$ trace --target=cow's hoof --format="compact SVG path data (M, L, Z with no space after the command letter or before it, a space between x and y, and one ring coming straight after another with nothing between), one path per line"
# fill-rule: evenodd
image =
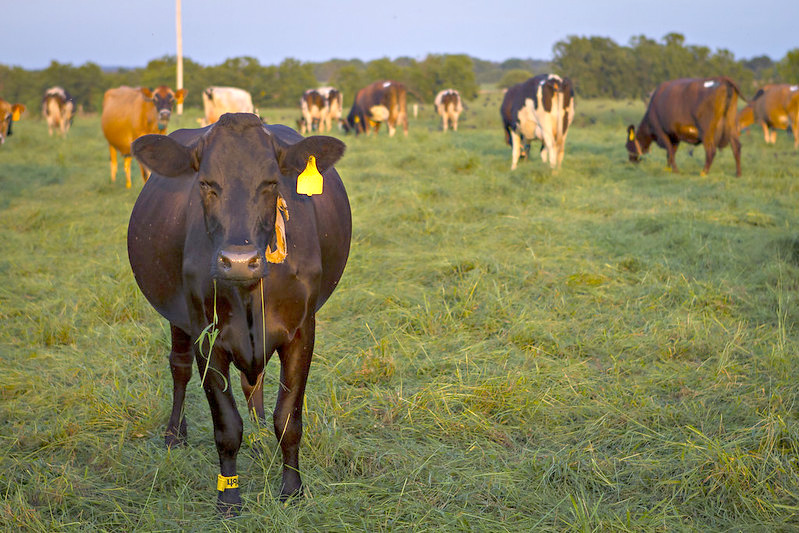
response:
M188 444L187 439L187 424L185 418L184 418L181 423L176 435L173 431L167 430L165 437L165 444L167 448L180 447L186 446Z
M233 488L222 491L218 491L217 510L222 518L232 518L237 517L241 513L242 505L239 489L237 488Z
M304 495L303 491L303 487L300 483L299 487L292 490L284 486L279 497L279 501L285 505L293 504L298 502L302 499Z

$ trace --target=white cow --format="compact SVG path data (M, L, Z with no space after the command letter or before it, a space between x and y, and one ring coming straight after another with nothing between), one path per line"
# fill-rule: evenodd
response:
M202 96L203 100L205 116L200 125L205 126L214 123L225 113L253 113L257 115L257 111L253 105L251 96L249 92L240 88L215 86L206 88Z

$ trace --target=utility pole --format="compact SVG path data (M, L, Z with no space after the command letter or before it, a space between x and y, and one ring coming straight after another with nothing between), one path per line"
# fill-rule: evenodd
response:
M181 17L182 19L181 8L181 0L176 0L176 25L177 47L177 85L176 90L183 89L183 57L182 28ZM181 103L177 105L176 111L178 115L182 115L183 111L183 104Z

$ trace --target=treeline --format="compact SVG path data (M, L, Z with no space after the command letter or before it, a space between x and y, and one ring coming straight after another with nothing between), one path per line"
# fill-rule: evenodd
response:
M682 77L725 75L735 79L747 95L753 94L756 88L770 82L799 83L799 47L777 62L766 56L738 60L727 50L712 51L704 46L686 45L684 35L670 32L659 42L642 35L632 39L626 47L608 38L571 36L554 44L552 62L529 59L511 59L501 62L486 61L465 55L429 55L422 60L405 57L368 61L334 59L314 64L287 58L278 65L262 65L254 57L236 57L214 66L204 66L184 57L184 85L189 91L187 106L202 107L201 92L210 85L227 85L240 87L251 92L256 107L294 107L305 89L328 83L343 90L348 108L356 91L367 84L380 79L393 79L405 83L411 91L410 101L431 102L436 92L447 87L457 88L465 99L474 99L481 85L504 88L542 72L552 71L571 77L580 97L645 98L661 81ZM109 88L123 85L152 87L163 84L175 87L176 59L173 55L149 61L145 67L105 69L91 62L78 67L53 61L46 69L32 70L0 65L0 97L10 101L23 103L33 110L38 110L43 90L54 85L63 85L86 112L96 112L101 109L103 93Z
M684 36L678 33L669 33L659 42L642 35L633 38L628 46L623 46L606 37L586 37L570 36L566 40L557 42L553 48L553 69L569 77L574 81L577 93L584 98L600 97L619 98L645 98L661 81L686 77L727 76L736 81L747 96L752 96L757 88L766 83L780 82L789 83L799 83L799 47L789 52L777 63L767 56L760 56L747 60L736 60L730 51L722 49L713 52L705 46L686 45Z
M428 55L424 60L418 61L411 58L381 59L368 62L357 60L332 60L321 63L304 63L294 59L286 59L278 65L262 65L254 57L240 57L229 59L222 64L206 67L184 57L184 86L188 91L187 106L202 107L202 90L209 86L218 85L239 87L251 92L256 108L298 106L300 97L305 89L316 87L323 83L330 83L343 91L348 106L356 91L367 84L380 79L391 79L404 82L411 90L410 101L420 99L424 102L431 102L438 91L448 87L457 87L465 98L471 99L477 96L478 85L474 59L465 55ZM37 111L44 91L50 86L61 85L69 91L79 106L89 113L101 110L103 94L109 88L123 85L152 87L164 84L174 88L176 76L176 57L167 56L149 62L145 68L122 68L106 70L91 62L78 67L53 61L46 69L34 71L0 65L0 96L7 100L21 103ZM495 67L501 72L503 66L481 61L479 67L486 72Z

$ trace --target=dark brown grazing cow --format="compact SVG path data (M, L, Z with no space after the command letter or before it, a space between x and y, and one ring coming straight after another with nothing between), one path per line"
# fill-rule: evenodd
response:
M779 84L769 84L760 89L750 103L738 113L738 127L742 130L757 122L762 125L766 144L776 144L776 130L791 128L794 136L794 149L799 148L799 85Z
M630 161L638 162L643 154L647 153L653 140L667 151L667 160L673 172L678 172L675 160L675 154L680 142L686 142L693 145L703 144L706 155L705 164L701 175L706 175L719 148L731 145L736 164L736 175L741 176L740 156L741 146L736 119L738 95L742 97L740 90L733 81L725 77L698 79L680 79L663 82L652 94L647 110L637 129L632 125L628 126L626 146Z
M0 98L0 145L4 144L8 136L12 135L12 123L19 120L23 112L25 112L26 108L23 104L12 104Z
M105 91L104 95L101 122L102 131L109 145L110 159L111 181L115 181L117 170L117 150L122 154L127 189L131 187L131 142L142 135L156 133L165 133L171 115L172 105L182 103L187 92L184 88L174 92L169 87L161 86L152 91L147 88L134 88L122 86ZM147 170L140 166L143 181L147 182Z
M406 107L407 91L404 85L398 82L389 80L375 82L359 90L355 97L352 108L343 125L346 132L353 128L356 133L369 133L372 127L377 134L381 122L386 122L389 130L389 136L394 136L397 123L402 125L404 134L408 135L408 123Z
M147 135L133 142L133 154L154 173L145 184L132 211L128 232L129 260L138 285L149 302L171 323L170 363L173 379L173 405L166 431L166 446L185 444L187 434L182 405L194 358L210 408L221 472L218 481L218 506L223 514L235 514L241 504L235 460L242 441L243 424L233 399L229 375L231 365L241 372L241 382L250 412L265 420L263 400L263 370L275 350L280 358L281 374L273 422L283 457L282 500L302 492L298 455L302 429L302 406L315 339L315 315L338 284L348 257L351 234L351 216L346 191L333 165L345 151L343 142L328 136L303 137L284 125L264 125L254 113L224 114L216 124L201 129L179 130L169 136ZM298 174L310 172L314 161L323 177L321 194L310 196L298 193ZM202 333L210 329L219 333L212 345Z

